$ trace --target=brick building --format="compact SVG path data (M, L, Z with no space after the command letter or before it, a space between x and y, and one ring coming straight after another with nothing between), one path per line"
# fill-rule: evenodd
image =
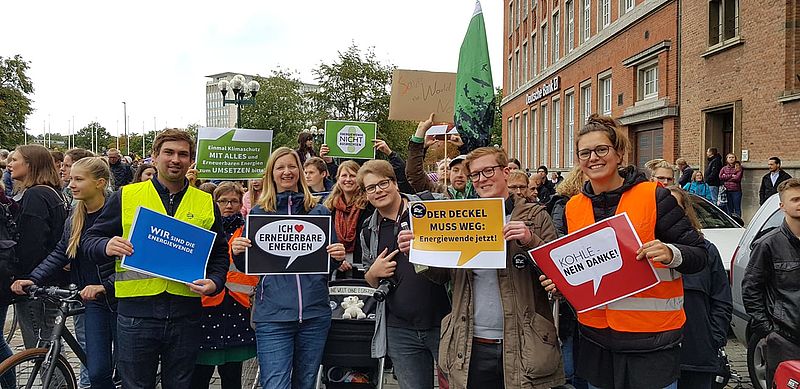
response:
M796 0L704 0L682 2L681 76L680 119L679 154L694 166L703 166L705 162L705 149L716 146L722 154L733 153L741 160L745 171L743 182L743 216L747 221L758 208L758 190L761 178L766 173L767 158L778 155L783 161L783 167L794 176L800 175L800 66L800 1Z
M532 169L543 164L555 170L566 170L575 163L574 136L589 115L597 111L618 118L630 135L634 147L628 160L638 165L652 158L662 157L671 160L676 156L678 135L679 72L678 57L679 6L677 0L513 0L505 2L504 21L504 90L506 96L501 104L504 124L503 145L510 154Z

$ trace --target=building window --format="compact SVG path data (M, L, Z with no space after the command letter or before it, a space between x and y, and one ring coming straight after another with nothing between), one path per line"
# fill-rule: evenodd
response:
M541 28L542 50L541 48L542 57L541 66L543 70L547 68L548 64L548 36L547 25L543 24Z
M522 134L520 130L520 118L518 114L515 118L515 129L516 133L515 150L514 156L515 158L519 158L521 154Z
M632 10L635 5L635 0L620 0L620 15L623 15L627 13Z
M514 91L513 82L514 78L513 65L513 56L509 56L508 59L508 86L509 92L513 92Z
M709 0L709 46L715 45L735 37L739 35L739 0Z
M510 36L513 32L514 28L514 5L513 1L509 3L509 8L508 19L509 23L508 28L508 33Z
M565 9L567 21L567 29L566 52L568 53L572 51L574 47L574 0L568 0L565 4Z
M606 77L599 80L599 92L598 90L599 110L604 115L611 115L611 100L612 88L611 77L610 75Z
M522 63L521 67L522 71L522 75L523 83L527 82L529 74L528 71L528 44L524 43L522 47Z
M536 7L537 3L537 0L531 0L531 10L532 10Z
M515 52L515 56L516 78L516 86L518 89L521 84L522 75L521 66L521 62L519 48L517 48Z
M514 138L515 136L513 129L513 118L509 117L508 122L507 134L508 146L508 151L512 151L514 146L515 140Z
M560 15L558 11L553 14L553 22L552 26L553 36L553 53L552 57L554 63L559 59L560 55L559 51L560 45Z
M549 149L549 127L548 108L547 104L541 104L542 142L542 147L541 164L548 165Z
M574 117L574 94L571 93L565 96L565 114L567 115L565 119L567 135L566 154L565 162L569 168L574 166Z
M586 42L590 38L591 34L590 26L591 16L591 0L582 0L583 4L582 31L582 42Z
M518 4L520 2L526 1L524 0L519 0L519 2L517 3L516 10L516 25L518 28L521 22L521 10L522 6Z
M531 70L532 68L531 74L534 76L538 74L538 59L536 35L534 32L531 36Z
M552 124L554 142L552 146L553 152L553 159L552 166L556 167L560 167L560 161L561 135L560 131L561 127L560 121L561 117L560 112L560 99L552 99L552 110L553 126Z
M658 97L658 62L652 62L639 67L638 72L637 86L639 98L640 100Z
M527 6L528 6L527 0L520 0L522 9L521 10L522 14L522 18L523 20L527 18L528 10Z
M581 88L582 110L581 125L585 124L592 113L591 106L591 85L588 85Z
M537 111L535 108L531 110L530 121L530 125L532 132L532 139L533 141L531 157L531 161L527 166L535 166L537 162L538 154L538 128L537 115Z
M611 0L600 0L600 21L599 25L603 28L607 27L611 21L611 3L610 5Z
M519 167L523 170L526 166L530 166L529 159L530 152L529 143L529 132L527 111L523 112L522 121L524 141L523 146L523 152L521 158L520 158L523 163L527 165L524 166Z

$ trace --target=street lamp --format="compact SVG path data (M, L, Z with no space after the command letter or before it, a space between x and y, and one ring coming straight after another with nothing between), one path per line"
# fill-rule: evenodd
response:
M303 129L302 132L310 133L312 136L315 143L320 144L324 141L324 139L320 140L318 137L322 137L324 133L324 129L319 129L315 126L311 126L310 128Z
M241 105L255 105L255 97L260 88L260 84L254 80L247 82L244 76L240 75L237 75L232 78L230 82L226 80L220 80L218 83L218 87L223 97L223 106L229 104L235 104L237 107L237 117L236 128L241 128ZM233 91L233 99L225 99L229 88ZM247 94L249 94L250 98L246 98Z

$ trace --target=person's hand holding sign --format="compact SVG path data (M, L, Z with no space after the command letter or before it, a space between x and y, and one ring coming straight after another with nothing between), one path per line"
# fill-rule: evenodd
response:
M408 230L403 230L399 232L398 239L398 250L404 254L408 254L410 250L411 244L412 239L413 240L414 236L412 231Z
M642 245L637 252L637 260L641 260L646 258L653 262L659 262L665 265L669 265L673 260L673 251L665 244L659 240L655 239Z
M129 240L123 238L118 236L113 237L107 242L105 250L107 256L113 257L118 256L125 256L133 254L133 247Z
M345 246L341 243L334 243L327 246L327 251L331 258L339 262L344 261L346 254Z
M216 284L212 280L208 279L200 279L195 281L192 283L186 283L186 284L192 292L202 295L209 295L213 294L216 290Z
M236 237L231 243L231 250L234 255L239 255L245 252L247 248L252 247L251 240L245 237Z
M504 226L503 231L505 241L518 240L522 246L526 246L531 241L532 237L531 231L525 223L521 221L510 221Z
M392 153L392 151L386 142L386 141L379 139L375 139L373 140L374 144L374 148L378 151L379 151L388 156Z
M325 144L322 144L320 148L319 154L322 159L327 163L331 163L333 160L332 158L327 156L330 151L329 147Z

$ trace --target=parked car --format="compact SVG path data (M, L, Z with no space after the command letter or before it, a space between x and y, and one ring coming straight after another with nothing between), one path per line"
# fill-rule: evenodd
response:
M780 200L777 193L768 199L758 210L748 225L737 247L731 266L731 282L733 302L733 314L731 326L736 337L743 344L747 344L747 364L750 377L755 389L766 389L766 368L763 351L764 345L764 339L752 339L751 332L748 327L749 317L745 311L742 299L742 282L750 257L754 242L770 231L779 227L783 223L784 213L779 207Z
M715 244L720 253L725 270L730 273L731 261L738 244L745 231L742 220L731 217L715 205L704 198L690 193L693 203L693 207L701 225L703 233L706 239Z

